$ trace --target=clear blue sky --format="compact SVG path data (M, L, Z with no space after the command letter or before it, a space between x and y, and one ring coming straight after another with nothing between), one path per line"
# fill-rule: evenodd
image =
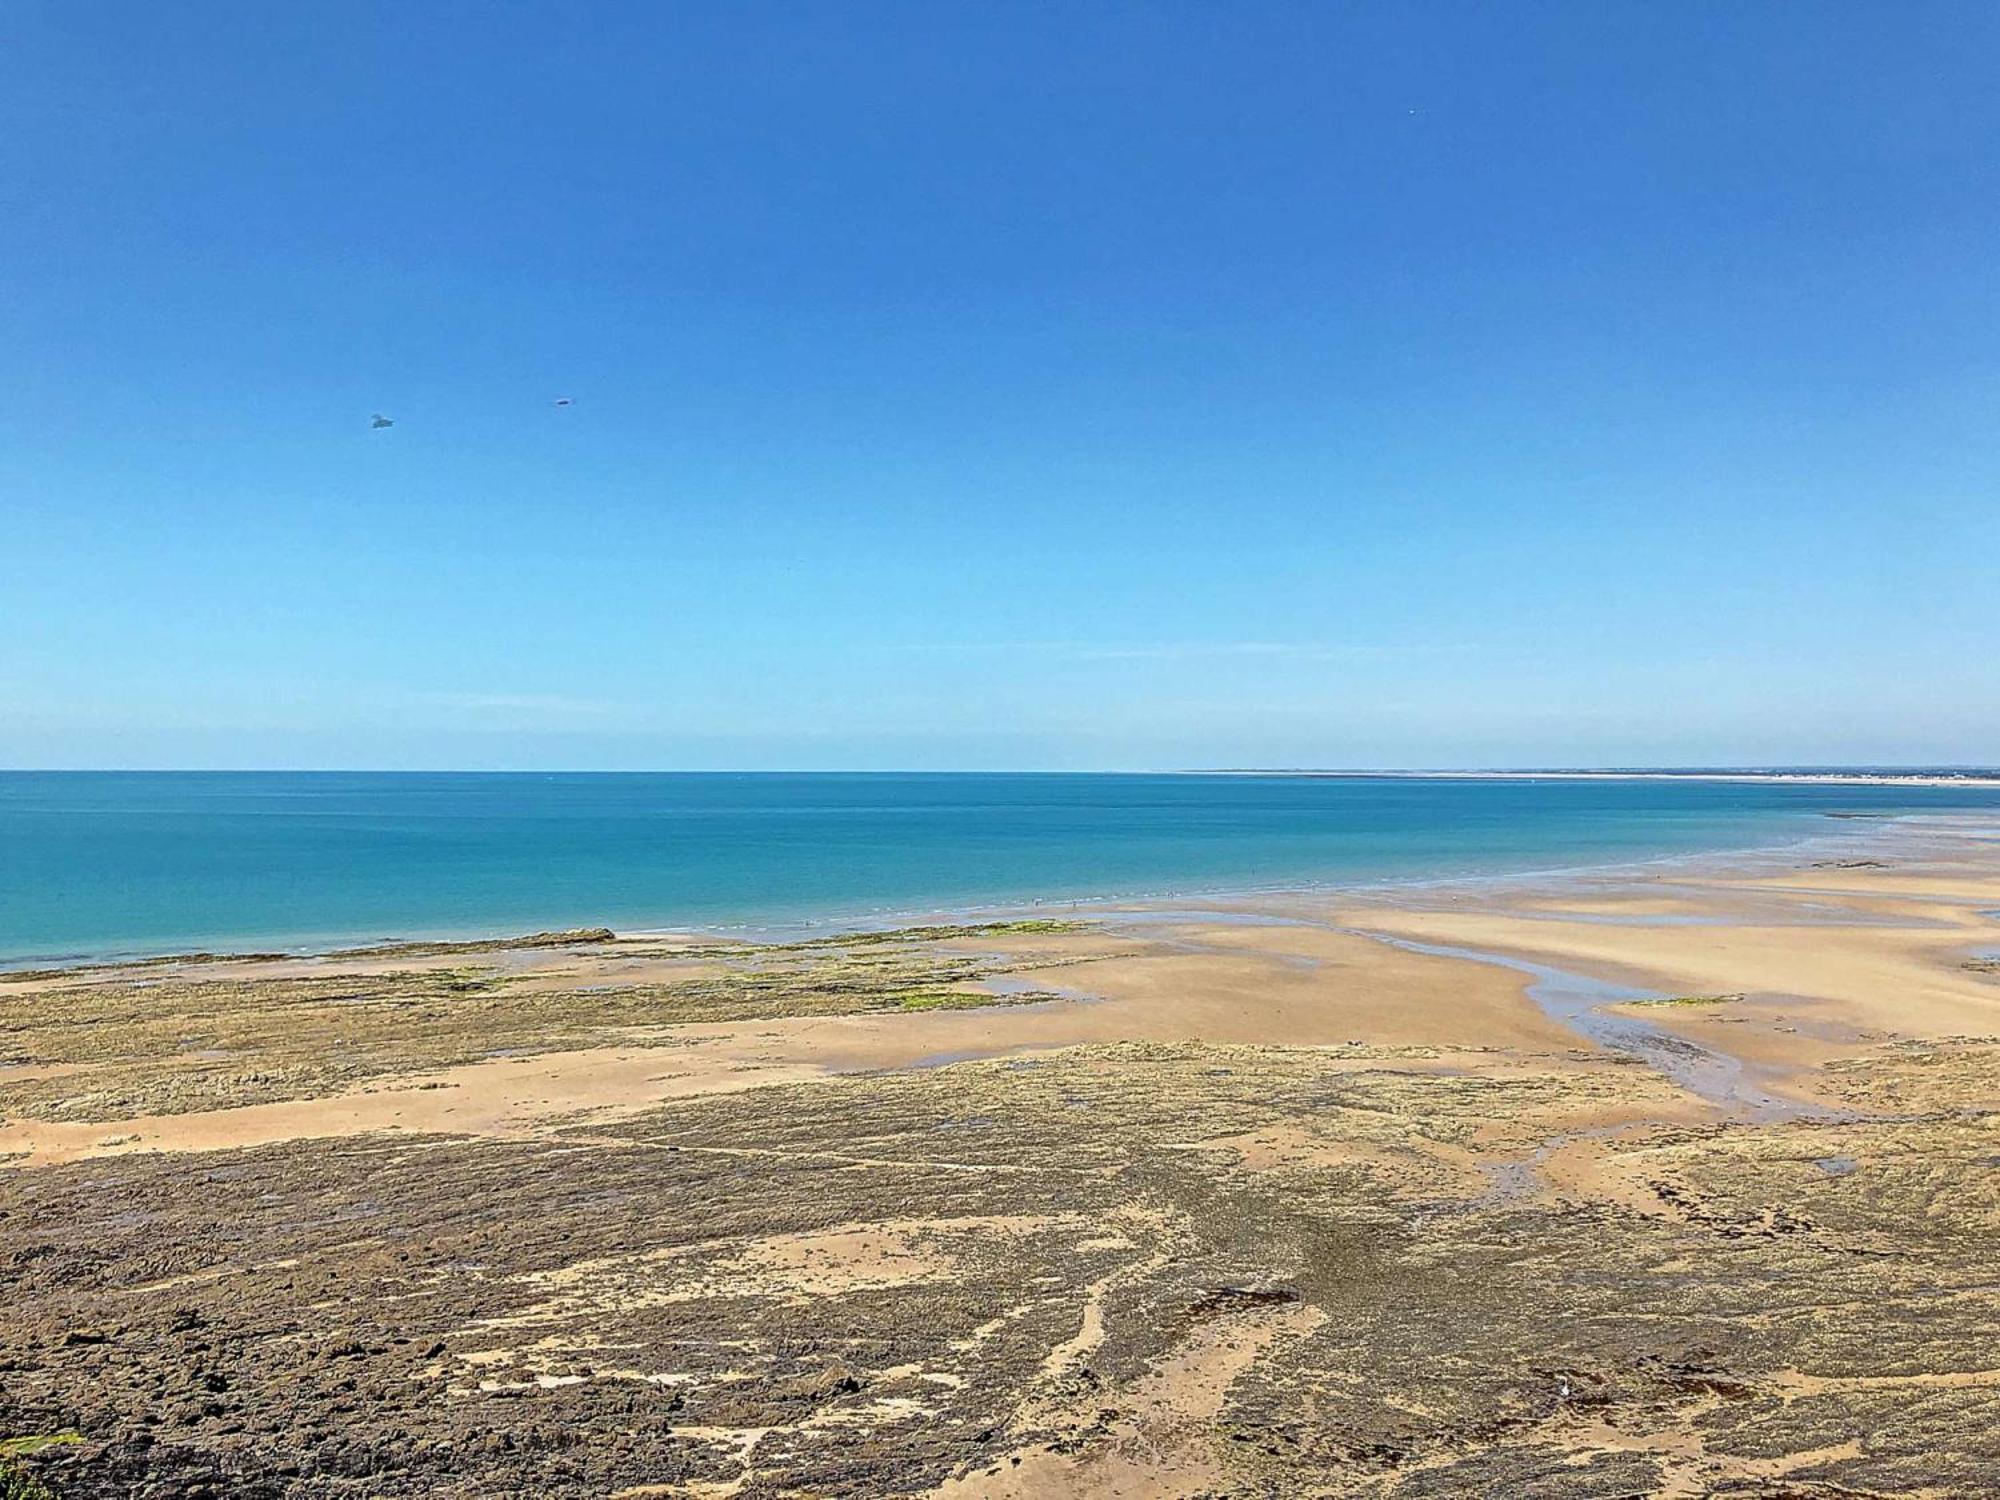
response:
M20 766L1135 767L1229 764L1424 765L2000 760L2000 7L1980 3L727 4L13 3L0 12L0 764Z

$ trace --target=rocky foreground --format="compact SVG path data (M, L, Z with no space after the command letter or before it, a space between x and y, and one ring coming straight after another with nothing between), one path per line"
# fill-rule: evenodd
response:
M391 949L327 960L206 961L36 974L0 988L0 1497L137 1496L1979 1496L2000 1493L2000 1025L2000 986L1980 966L1987 845L1941 856L1708 882L1509 897L1255 928L1187 913L925 929L765 947L579 933L536 945ZM1539 1016L1510 970L1390 949L1353 929L1512 919L1549 954L1619 934L1633 942L1706 944L1693 976L1760 980L1642 1009L1690 1049L1745 1058L1775 1103L1760 1111L1700 1097L1642 1052L1594 1045ZM1768 964L1881 931L1873 980L1774 992ZM1858 1010L1870 982L1917 985L1924 1029ZM1663 904L1734 914L1735 928L1637 921Z

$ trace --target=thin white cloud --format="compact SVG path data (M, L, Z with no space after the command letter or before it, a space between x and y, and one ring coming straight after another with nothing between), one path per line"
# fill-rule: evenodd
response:
M1181 641L1118 643L1067 641L1001 641L997 642L911 642L893 649L945 653L975 653L1002 652L1090 661L1183 660L1242 658L1299 661L1355 661L1455 655L1489 648L1475 643L1346 643L1267 641Z
M474 714L503 714L526 715L544 718L584 718L599 719L628 712L629 704L557 694L468 692L427 692L413 695L417 702L433 707Z

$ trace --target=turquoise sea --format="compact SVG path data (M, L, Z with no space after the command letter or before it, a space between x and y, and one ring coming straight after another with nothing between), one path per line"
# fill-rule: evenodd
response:
M2000 809L2000 788L1663 781L1560 781L1173 775L833 774L21 773L0 773L0 961L44 961L179 950L321 946L394 937L495 935L551 927L777 926L1050 899L1148 896L1283 885L1366 882L1566 868L1701 851L1764 847L1854 828L1827 815Z

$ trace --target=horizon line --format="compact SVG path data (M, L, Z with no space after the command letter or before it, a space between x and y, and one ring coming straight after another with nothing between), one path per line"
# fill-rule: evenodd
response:
M1192 775L1360 777L1651 776L1762 776L1803 775L2000 777L2000 765L1962 762L1771 763L1751 764L1693 764L1434 766L1224 766L1103 768L1005 767L914 768L910 767L641 767L546 766L528 767L427 766L407 767L361 766L4 766L0 775L668 775L761 776L807 775L884 776L1030 775L1095 776Z

